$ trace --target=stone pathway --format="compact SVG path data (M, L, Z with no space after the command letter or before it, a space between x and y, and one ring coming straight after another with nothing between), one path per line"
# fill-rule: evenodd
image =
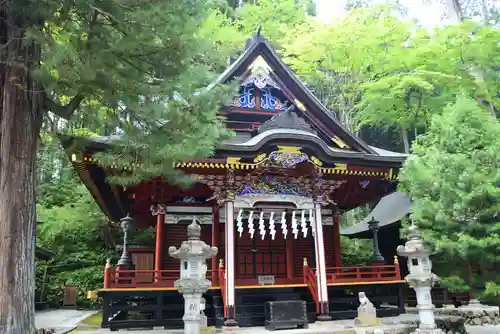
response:
M50 311L36 312L36 323L38 328L43 327L47 328L70 329L75 327L79 322L87 317L97 312L95 311L65 310L54 310ZM310 324L309 329L279 330L277 334L328 334L365 333L363 328L353 328L353 320L343 320L322 323L316 323ZM395 317L391 317L383 318L383 323L382 327L386 329L391 329L391 332L401 332L395 328L405 325L396 325L402 320L408 321L417 317L413 314L405 314ZM467 330L469 334L500 334L500 325L498 326L467 326ZM272 333L263 327L254 327L250 328L245 328L231 329L225 332L231 334L267 334ZM128 334L182 334L183 330L169 330L159 329L157 330L131 330L119 331ZM78 333L87 334L107 334L112 333L107 329L91 329L79 328ZM216 333L223 333L218 331Z
M69 309L58 309L60 310L55 310L37 311L35 315L35 323L37 328L47 328L66 329L75 328L79 322L88 317L96 313L98 311L88 311Z
M496 325L498 326L468 326L466 327L469 334L500 334L500 325Z
M295 330L280 330L275 332L278 334L282 334L321 333L338 333L338 334L342 333L339 328L338 332L331 328L327 328L323 331L315 328L311 325L310 329L308 330L299 329ZM469 334L500 334L500 326L468 326L467 329ZM135 331L118 331L128 334L177 334L182 333L182 331L154 330L147 331L141 330ZM266 333L268 334L273 332L266 331L262 326L257 328L248 329L248 331L234 331L234 333L252 333L257 334ZM106 329L99 329L97 330L83 331L78 333L85 334L110 334L111 332Z
M309 329L279 330L277 334L338 334L361 333L355 330L358 328L346 329L344 326L347 321L336 322L331 322L319 324L311 324ZM469 334L500 334L500 326L468 326L467 330ZM119 331L128 334L182 334L183 330L167 330L159 329L157 330L129 330ZM253 327L251 328L240 328L227 331L227 333L234 334L268 334L273 332L268 331L263 327ZM86 334L107 334L112 333L107 329L92 329L86 330L82 329L77 333ZM389 326L393 328L398 326Z

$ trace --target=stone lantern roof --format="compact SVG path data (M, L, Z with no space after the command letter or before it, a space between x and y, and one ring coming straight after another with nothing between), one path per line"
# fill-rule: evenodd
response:
M401 245L397 247L397 251L398 255L408 257L408 256L427 255L431 252L429 248L425 245L421 236L420 231L416 225L412 224L408 229L409 233L409 239L404 246Z

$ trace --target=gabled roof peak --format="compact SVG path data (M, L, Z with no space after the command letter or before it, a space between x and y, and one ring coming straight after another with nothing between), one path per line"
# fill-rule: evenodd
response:
M257 41L265 41L265 38L261 35L261 31L262 27L263 26L259 25L257 30L254 36L253 36L246 41L245 50L249 48L251 45Z
M361 152L378 155L372 148L352 133L339 122L331 111L328 110L318 99L298 78L292 70L290 70L267 40L259 32L251 39L250 39L245 50L226 70L215 82L208 87L209 89L217 84L226 83L236 78L241 78L248 74L256 62L263 63L259 60L263 60L273 79L282 87L285 94L289 97L291 102L298 108L297 113L309 123L313 128L317 129L321 137L328 142L332 142L341 148Z

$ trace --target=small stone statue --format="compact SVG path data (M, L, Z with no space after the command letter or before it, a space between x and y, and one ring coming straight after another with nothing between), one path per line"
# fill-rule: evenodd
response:
M364 292L359 292L358 296L360 303L360 307L364 307L366 305L371 305L373 308L373 305L368 298Z
M370 301L364 292L359 292L358 296L360 304L358 308L358 316L355 320L355 325L366 326L374 326L379 324L380 322L376 315L376 309Z

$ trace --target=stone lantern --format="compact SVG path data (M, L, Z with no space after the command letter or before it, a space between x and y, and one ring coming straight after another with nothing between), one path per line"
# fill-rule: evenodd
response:
M206 292L211 285L210 281L206 279L207 266L206 265L206 260L216 255L219 250L215 247L211 247L200 240L201 232L201 228L193 218L193 222L188 227L187 235L189 241L184 241L178 250L173 246L169 248L169 255L180 260L180 279L176 280L174 284L175 288L183 295L185 302L185 307L183 319L184 323L184 332L187 334L200 334L201 311L203 311L202 298L202 294Z
M381 253L380 252L379 247L379 243L378 234L380 227L379 222L374 219L374 217L372 217L372 218L368 223L369 230L372 232L373 248L372 259L372 263L377 264L385 264L385 260Z
M409 228L409 239L404 246L400 245L397 249L398 255L408 258L407 262L409 273L405 278L410 287L415 290L417 299L417 305L420 321L419 328L413 333L418 334L439 334L443 333L441 329L437 328L434 317L434 306L432 303L431 290L434 285L439 279L436 275L431 272L432 268L432 264L429 257L430 249L424 244L417 226L413 225Z
M132 261L129 254L128 249L128 232L132 226L133 222L133 220L127 213L127 216L121 219L121 226L123 233L123 247L121 256L117 264L117 266L123 269L132 269Z

